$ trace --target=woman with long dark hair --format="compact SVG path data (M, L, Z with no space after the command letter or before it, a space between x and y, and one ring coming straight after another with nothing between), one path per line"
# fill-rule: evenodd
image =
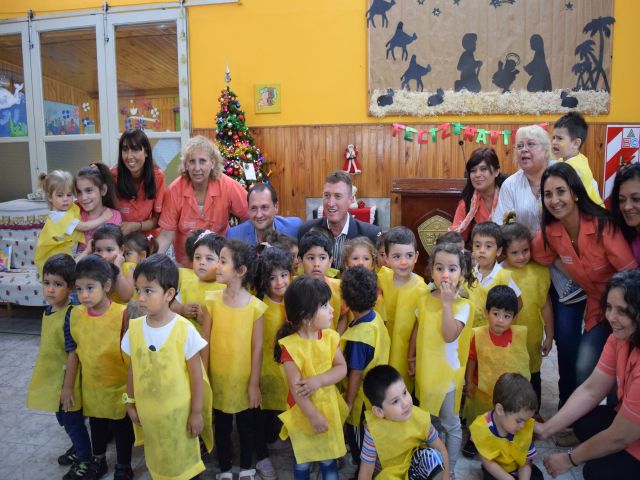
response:
M611 200L611 211L612 215L620 225L623 234L629 243L635 258L640 264L640 164L636 163L625 166L622 166L617 172L610 198Z
M459 202L449 231L455 231L461 234L466 242L474 225L490 220L497 206L499 195L499 189L507 175L500 173L500 166L498 157L494 149L490 147L482 147L473 151L465 167L467 182L462 192L462 198Z

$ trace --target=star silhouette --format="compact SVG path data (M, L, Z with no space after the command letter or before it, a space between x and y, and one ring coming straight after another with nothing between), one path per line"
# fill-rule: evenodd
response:
M565 9L571 11L573 10L573 5L574 7L573 3L569 2L568 2L566 3L565 4Z
M441 13L440 9L437 7L433 9L432 14L437 17L439 17Z
M425 0L417 0L418 4L423 5L425 1Z
M453 4L456 6L459 6L460 2L460 0L453 0Z

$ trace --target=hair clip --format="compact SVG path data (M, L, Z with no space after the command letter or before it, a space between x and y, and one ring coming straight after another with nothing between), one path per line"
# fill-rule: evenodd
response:
M202 239L208 235L213 234L215 233L211 231L207 229L208 230L203 231L198 237L196 241L196 243L200 241Z
M150 241L154 239L153 235L151 234L149 234L146 238L147 241Z

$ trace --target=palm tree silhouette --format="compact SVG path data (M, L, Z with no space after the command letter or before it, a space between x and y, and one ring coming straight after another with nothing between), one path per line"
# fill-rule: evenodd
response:
M589 33L591 37L595 36L597 33L599 36L599 55L597 59L594 59L594 66L593 73L595 73L593 84L594 89L596 89L601 76L604 83L604 88L606 91L610 91L609 83L603 66L604 60L604 47L605 37L610 38L611 34L611 30L610 26L615 23L614 17L599 17L588 22L583 29L583 33Z
M593 71L593 62L598 62L593 49L596 42L590 39L583 42L577 46L574 53L580 57L581 61L573 65L572 72L579 77L576 84L575 90L595 90ZM587 79L584 78L585 74L587 75Z

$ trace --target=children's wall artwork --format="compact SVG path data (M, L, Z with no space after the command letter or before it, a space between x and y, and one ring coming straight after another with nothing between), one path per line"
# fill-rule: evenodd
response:
M25 96L23 91L24 83L13 83L13 91L11 91L8 83L0 85L0 137L20 137L27 136L28 131L27 128L26 107Z
M75 105L56 102L45 100L44 105L45 125L46 135L58 135L81 134L80 127L81 123L80 114L80 107Z
M611 61L614 23L613 0L585 0L576 4L567 3L561 8L541 8L541 3L510 0L485 2L443 2L435 8L420 0L369 0L365 19L368 37L369 114L378 117L397 115L423 116L446 114L533 114L566 112L573 109L593 115L609 112L611 76Z
M279 113L281 110L281 90L279 84L259 84L254 85L255 113Z

